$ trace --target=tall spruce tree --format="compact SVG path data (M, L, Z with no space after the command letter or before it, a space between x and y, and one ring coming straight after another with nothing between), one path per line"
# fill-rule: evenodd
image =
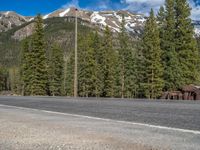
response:
M74 87L73 89L74 83L74 50L71 50L69 54L70 55L65 54L64 59L65 63L64 68L64 74L63 89L63 95L69 96L73 96L73 91Z
M56 44L55 43L52 47L49 61L48 70L48 75L49 83L48 81L49 87L50 95L54 96L58 96L62 95L62 90L63 74L63 68L64 62L63 58L63 53L60 47Z
M166 27L166 15L165 8L162 6L161 6L158 13L157 18L158 25L160 34L160 40L161 50L163 47L164 42L165 44L164 37L165 35L164 30Z
M30 67L31 67L31 75L32 73L31 82L31 95L46 95L47 93L47 84L48 80L47 73L47 61L45 48L44 33L43 26L44 28L43 20L41 16L42 15L38 15L35 20L35 31L32 38L32 45L31 55L32 63Z
M162 77L163 73L163 67L161 61L161 53L160 44L159 31L156 20L153 10L151 10L150 15L145 24L145 26L143 38L143 52L144 64L143 68L145 71L143 83L141 83L144 90L144 93L146 97L150 99L154 99L160 96L162 91L163 85L163 81Z
M31 84L32 72L31 68L32 62L31 54L30 43L29 39L26 39L23 43L22 53L21 54L20 69L21 85L22 86L21 89L21 94L24 95L30 95L31 91Z
M91 47L92 47L94 51L93 55L94 53L94 58L95 62L94 60L95 65L94 65L95 67L93 71L94 71L94 83L93 83L94 85L93 96L97 97L101 97L100 96L102 92L102 88L103 86L102 82L102 78L101 65L100 63L102 58L101 55L101 50L100 48L101 44L101 40L99 35L97 31L90 36L92 36L92 40Z
M135 62L133 52L130 46L131 41L130 43L125 27L125 20L123 15L122 20L121 27L121 31L119 34L119 38L118 36L120 46L119 51L119 66L120 90L121 88L120 93L121 98L128 97L128 98L133 97L134 97L135 94L136 82L134 71L135 71L134 65L135 67Z
M96 87L95 83L96 79L96 72L95 74L96 65L94 52L93 43L93 37L92 33L91 33L82 38L82 39L79 43L79 95L83 97L88 97L95 96L95 91Z
M199 81L199 75L198 68L199 56L197 48L196 40L194 38L194 28L191 22L190 16L191 14L191 9L187 0L175 0L175 9L176 15L175 13L176 21L176 31L175 35L176 45L176 52L178 53L178 57L179 61L178 65L181 70L180 73L180 79L179 77L180 83L180 87L185 86L183 85L193 84L198 81Z
M162 57L164 68L164 74L165 88L163 88L167 91L170 91L178 89L181 85L180 84L180 71L181 71L178 65L179 64L178 55L176 51L175 38L176 29L175 24L176 23L175 16L175 11L174 9L175 5L175 1L173 0L166 0L165 5L165 20L164 25L165 26L161 27L163 36L161 37L161 41L163 41L161 45L161 48L163 52L163 57Z
M102 92L102 97L114 97L116 93L115 94L116 84L116 77L115 79L116 71L117 57L116 52L113 48L112 34L108 26L107 26L105 30L102 45L101 50L102 56L101 67L102 77L103 75L102 81L103 85Z

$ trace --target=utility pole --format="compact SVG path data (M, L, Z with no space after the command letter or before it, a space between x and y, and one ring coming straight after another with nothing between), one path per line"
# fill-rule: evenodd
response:
M76 98L78 95L78 74L77 76L78 72L78 58L77 54L78 56L77 51L77 15L78 9L75 9L75 59L74 74L74 97Z

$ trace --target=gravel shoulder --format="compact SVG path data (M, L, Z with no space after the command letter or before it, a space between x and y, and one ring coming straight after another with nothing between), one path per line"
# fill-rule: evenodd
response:
M44 111L24 109L0 105L0 149L5 150L78 150L136 150L177 149L184 150L199 149L200 145L200 135L196 134L177 132L174 131L151 128L112 121L99 120L90 118L78 117L53 113L44 112Z

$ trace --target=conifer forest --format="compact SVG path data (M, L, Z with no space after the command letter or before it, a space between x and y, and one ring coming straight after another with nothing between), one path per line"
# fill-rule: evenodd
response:
M121 23L120 32L114 34L108 26L103 30L87 27L83 25L79 19L78 24L78 97L105 97L128 98L142 98L155 99L160 98L163 92L170 91L175 91L186 85L194 84L199 86L200 82L200 48L199 40L194 34L194 28L190 19L191 11L187 0L166 0L165 5L161 7L158 13L151 10L147 19L146 19L143 32L140 37L134 38L126 31L124 16ZM64 21L59 18L44 20L39 14L33 22L34 24L34 33L19 42L8 37L12 31L0 33L0 41L6 43L4 46L0 45L0 78L0 91L12 91L15 95L32 96L73 96L74 82L74 20L68 21ZM2 53L9 50L10 55L6 56ZM43 27L48 23L50 24L45 28Z

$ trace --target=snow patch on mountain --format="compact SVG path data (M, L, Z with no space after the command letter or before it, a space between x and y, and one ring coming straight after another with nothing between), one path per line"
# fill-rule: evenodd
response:
M106 25L107 26L114 32L120 32L121 30L122 16L124 16L125 22L125 27L127 31L128 32L134 36L138 36L142 34L147 17L141 14L135 14L128 11L123 10L117 11L94 11L82 10L78 10L77 12L78 18L83 19L81 20L86 21L91 25L97 26L101 29L105 29ZM0 12L0 19L3 23L4 24L0 25L0 32L10 29L15 26L18 26L26 22L32 21L36 17L28 17L22 16L11 11L8 11L4 12ZM75 16L76 8L72 7L70 8L57 10L43 16L42 18L45 19L56 17L67 17L67 16L71 17ZM193 21L195 35L200 37L200 21Z
M6 17L9 15L10 11L8 11L4 13Z
M47 19L51 13L49 14L48 14L42 17L43 19ZM31 17L31 19L32 19L32 18Z
M195 34L198 36L200 36L200 29L199 28L195 28Z
M147 20L145 18L139 18L138 21L143 23Z
M96 23L101 24L105 26L107 25L105 21L106 19L106 18L100 15L99 12L93 12L93 14L91 16L91 21L92 23Z
M132 28L131 28L129 23L128 22L125 26L125 28L126 28L128 32L132 32L135 33L135 30Z
M67 9L59 14L60 17L64 17L70 10L70 8Z
M113 24L119 28L121 27L115 22L117 21L112 21Z
M114 16L120 21L118 22L122 22L122 16L118 15L117 14L115 11Z

